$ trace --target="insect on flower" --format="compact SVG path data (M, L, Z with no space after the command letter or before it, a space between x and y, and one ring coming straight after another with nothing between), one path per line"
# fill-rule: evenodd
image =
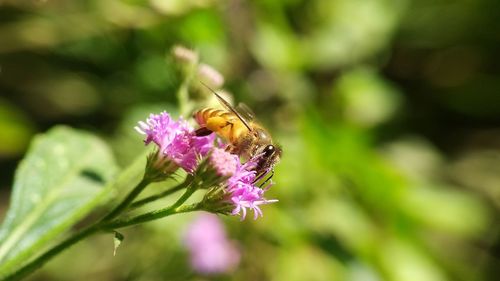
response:
M180 168L202 180L197 187L208 189L203 201L203 205L207 211L226 214L241 215L241 219L245 219L248 210L253 211L255 219L263 214L259 206L276 202L276 199L265 199L265 193L273 184L269 182L272 175L264 179L273 166L269 166L262 160L265 153L258 154L242 163L239 155L231 153L226 149L216 146L216 134L211 134L204 136L196 136L195 131L187 122L181 119L175 121L166 111L159 114L151 114L146 122L140 121L136 129L139 133L146 136L145 144L153 142L157 145L157 150L148 160L149 168L145 170L153 181L162 181ZM257 174L258 169L262 171L261 175Z
M196 132L196 136L203 136L211 134L213 132L229 143L226 149L230 153L238 155L247 160L260 156L255 168L258 180L269 172L272 172L266 182L273 176L273 168L280 158L282 152L281 148L274 144L271 136L265 128L255 120L254 115L250 109L244 104L239 104L236 108L230 104L206 84L201 83L206 87L217 97L224 109L206 108L200 110L194 113L194 118L200 127Z

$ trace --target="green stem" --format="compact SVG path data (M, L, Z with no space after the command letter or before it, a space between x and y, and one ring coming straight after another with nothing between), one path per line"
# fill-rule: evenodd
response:
M123 212L130 204L144 189L147 185L149 185L150 181L143 178L139 184L128 194L126 198L109 213L100 221L109 221L111 220Z
M194 211L201 210L201 204L197 203L189 205L176 207L173 206L166 208L150 212L134 217L128 219L116 220L107 224L103 226L106 230L110 230L124 227L138 224L166 217L171 215L176 214L184 213Z
M181 206L193 193L197 190L196 186L191 186L193 185L189 186L181 197L172 205L168 208L175 208Z
M105 225L106 229L110 230L127 226L137 224L154 220L178 213L190 212L191 211L200 210L201 204L199 203L186 206L180 206L196 191L196 187L190 186L178 200L172 205L166 208L150 212L134 217L120 220L116 220Z
M192 182L193 178L192 176L188 176L185 180L185 181L163 192L147 197L132 203L129 207L129 209L134 209L142 206L143 205L156 200L170 195L184 188L190 184Z

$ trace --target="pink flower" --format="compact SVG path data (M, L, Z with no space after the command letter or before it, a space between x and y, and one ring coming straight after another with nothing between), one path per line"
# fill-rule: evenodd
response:
M146 135L145 144L153 142L158 146L160 154L174 162L174 163L190 173L194 171L198 163L199 158L207 155L208 151L213 147L213 143L215 136L198 137L194 135L194 130L186 121L181 119L177 121L173 120L167 112L163 112L159 114L151 114L149 118L145 122L141 121L135 128L139 133Z
M239 163L239 159L237 155L231 154L220 148L213 148L210 157L210 161L212 165L216 170L219 176L232 176L236 171L238 167Z
M227 185L228 199L235 207L232 212L232 215L241 215L241 220L245 219L248 209L252 210L254 214L254 219L258 219L258 216L263 216L262 210L260 209L260 205L277 202L279 200L273 199L269 200L264 198L264 193L271 187L272 183L270 183L263 188L255 185L256 173L254 169L257 159L261 156L258 156L244 164L239 164L234 174L227 181Z
M200 64L198 68L198 74L202 80L207 82L212 86L216 88L217 88L221 87L224 83L224 76L221 74L215 69L209 65L205 64Z
M202 156L206 156L214 146L214 142L216 138L216 134L210 134L210 135L203 137L196 137L196 135L193 139L193 145L198 153Z
M178 59L184 62L190 63L193 64L193 63L197 63L198 59L198 54L192 50L182 46L174 46L172 50L173 55Z
M194 270L200 273L209 274L226 273L233 269L238 265L240 258L240 254L237 248L233 242L228 240L223 225L216 215L206 213L202 213L188 228L184 240L186 246L190 254L190 263Z
M159 114L150 114L150 117L145 121L147 122L140 121L135 128L138 132L146 136L145 143L148 144L152 142L156 143L160 148L162 150L168 145L172 142L176 135L192 130L187 122L182 119L178 121L174 121L166 111Z

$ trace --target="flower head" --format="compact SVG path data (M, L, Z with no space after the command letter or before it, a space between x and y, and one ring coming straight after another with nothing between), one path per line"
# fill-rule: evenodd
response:
M254 214L254 220L263 215L260 205L272 203L279 201L273 199L269 200L264 197L265 192L271 187L272 182L263 188L256 184L261 181L256 176L255 166L259 156L258 156L242 164L237 160L235 172L220 185L209 190L205 196L204 203L209 211L241 216L241 220L245 219L249 208Z
M192 63L190 64L199 62L198 61L198 54L194 51L192 50L182 46L177 45L173 47L172 52L175 58L176 58L183 62Z
M215 69L209 65L205 64L200 64L198 68L198 74L202 80L207 82L212 86L216 88L217 88L221 87L224 83L224 76L221 74Z
M231 214L234 215L241 215L242 221L246 216L247 212L247 208L253 211L254 215L254 219L263 215L260 205L277 202L278 200L273 199L269 200L264 198L264 193L271 187L272 183L270 183L263 188L256 185L256 171L254 170L256 161L256 157L244 164L240 165L234 175L228 179L227 184L228 200L235 206Z
M166 158L179 167L190 173L194 171L198 163L199 158L205 156L213 145L214 136L199 137L195 136L193 128L183 119L173 120L167 112L163 112L159 114L151 114L145 123L141 121L135 128L141 134L146 135L145 144L153 142L157 145L160 158Z
M210 155L210 161L219 176L231 176L236 172L239 163L239 159L237 155L231 154L220 148L213 148L212 152Z
M240 258L240 254L237 248L233 242L228 240L222 223L215 214L203 213L187 229L184 239L185 244L189 251L191 265L193 269L200 273L209 274L225 273L235 268L239 262Z

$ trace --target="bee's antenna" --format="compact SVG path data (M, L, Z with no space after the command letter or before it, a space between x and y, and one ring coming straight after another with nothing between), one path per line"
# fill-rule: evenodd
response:
M231 105L214 90L206 84L204 82L200 81L200 83L213 93L217 98L223 105L225 107L237 116L242 122L249 131L253 131L249 124L248 123Z

